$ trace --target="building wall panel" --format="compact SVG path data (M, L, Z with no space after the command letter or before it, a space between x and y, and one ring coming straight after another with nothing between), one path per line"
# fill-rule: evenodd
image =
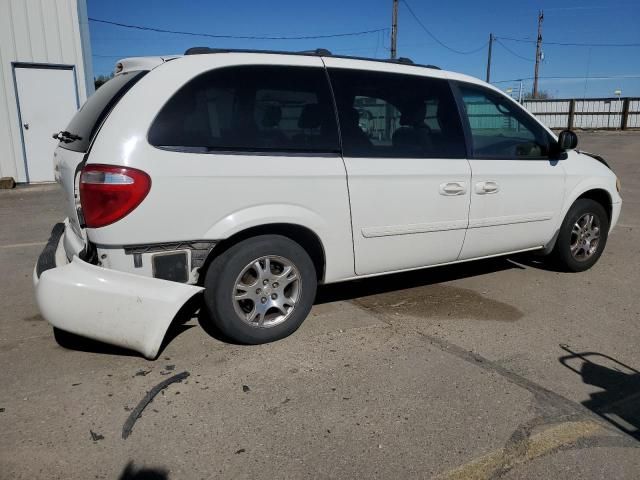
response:
M86 4L86 0L0 0L0 176L11 176L21 183L27 180L25 168L21 131L19 119L13 68L13 63L61 64L74 66L80 104L84 102L88 94L93 93L93 74L91 66L91 51L89 43Z

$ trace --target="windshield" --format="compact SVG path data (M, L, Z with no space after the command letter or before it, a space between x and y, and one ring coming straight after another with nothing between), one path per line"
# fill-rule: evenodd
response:
M100 87L84 104L74 116L65 131L69 134L59 144L63 148L79 152L86 152L104 119L123 96L147 71L133 71L131 72L123 73L113 78Z

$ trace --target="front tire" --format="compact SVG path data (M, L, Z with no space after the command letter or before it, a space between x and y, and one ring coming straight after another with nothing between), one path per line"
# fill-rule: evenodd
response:
M248 344L260 344L282 339L297 330L309 313L315 298L317 283L316 271L312 260L301 246L287 237L276 235L263 235L245 240L233 246L214 259L208 269L205 278L205 303L211 321L224 335L237 342Z
M564 270L571 272L580 272L591 268L598 260L604 250L607 241L609 228L609 218L603 206L599 203L590 199L579 199L572 205L561 226L553 254L559 266Z

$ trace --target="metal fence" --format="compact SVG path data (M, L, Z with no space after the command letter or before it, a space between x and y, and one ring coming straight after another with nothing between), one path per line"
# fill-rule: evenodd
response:
M523 105L541 121L550 128L559 129L623 129L640 128L640 98L619 98L580 99L524 100Z

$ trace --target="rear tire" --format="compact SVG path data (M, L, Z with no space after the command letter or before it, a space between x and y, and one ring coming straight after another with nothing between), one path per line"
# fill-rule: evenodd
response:
M594 200L583 198L576 201L569 210L561 226L556 243L552 254L561 269L571 272L581 272L589 269L597 262L605 248L608 236L609 226L608 216L603 206Z
M278 235L262 235L245 240L231 247L213 260L206 273L204 300L212 325L233 341L248 344L260 344L282 339L297 330L307 316L315 299L317 280L314 264L307 252L297 243L286 237Z

